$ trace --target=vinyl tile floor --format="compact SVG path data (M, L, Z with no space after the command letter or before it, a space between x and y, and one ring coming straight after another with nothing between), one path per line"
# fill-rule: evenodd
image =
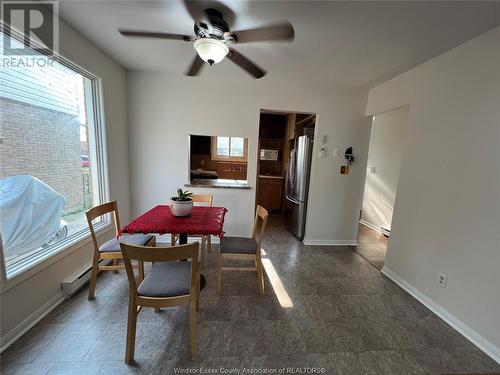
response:
M208 254L203 272L207 279L207 286L201 293L201 304L198 317L198 336L199 358L194 362L189 357L188 311L185 307L167 308L156 314L153 309L144 309L139 315L134 366L124 364L128 287L125 272L99 274L95 301L88 301L86 288L61 304L0 356L2 374L94 374L259 373L390 374L487 374L500 373L500 366L484 354L439 318L383 275L349 247L305 246L288 233L279 216L274 216L270 222L263 248L265 252L264 263L266 269L265 298L259 298L255 275L246 272L224 274L222 294L218 300L215 295L215 253Z

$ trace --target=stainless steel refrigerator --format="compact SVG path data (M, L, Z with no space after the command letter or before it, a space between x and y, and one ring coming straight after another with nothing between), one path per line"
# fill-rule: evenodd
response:
M312 156L313 141L311 137L305 135L295 139L294 147L290 152L286 173L285 186L285 191L284 214L286 224L289 229L298 239L302 240L304 236L308 194L310 173Z

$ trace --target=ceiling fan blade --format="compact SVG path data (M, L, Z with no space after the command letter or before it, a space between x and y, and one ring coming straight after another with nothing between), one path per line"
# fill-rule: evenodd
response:
M125 30L119 30L120 34L131 37L157 38L162 39L168 39L188 41L194 41L195 37L187 35L175 34L156 32L143 31Z
M202 2L198 1L188 0L183 0L184 5L187 11L191 17L195 22L196 23L202 22L206 23L208 22L208 18L205 12L205 7Z
M291 23L287 21L283 21L281 22L257 28L237 31L233 31L228 33L229 35L234 37L238 43L256 42L259 41L282 40L293 40L295 35L294 29Z
M194 76L198 75L204 63L204 61L200 58L198 54L197 53L189 68L186 72L185 75L188 76Z
M232 48L230 48L230 51L227 57L236 64L240 66L241 68L245 70L255 78L258 79L266 75L266 72L256 65L243 55Z

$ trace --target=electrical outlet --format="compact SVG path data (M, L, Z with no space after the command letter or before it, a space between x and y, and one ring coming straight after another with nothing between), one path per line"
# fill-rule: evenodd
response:
M442 273L439 273L438 276L438 283L442 288L446 288L447 282L447 280L448 276Z

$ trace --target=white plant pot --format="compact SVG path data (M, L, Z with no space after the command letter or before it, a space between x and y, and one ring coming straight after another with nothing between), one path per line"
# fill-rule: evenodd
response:
M176 201L172 200L171 203L171 210L173 215L177 217L181 217L188 216L190 215L192 210L193 204L192 200L186 201Z

